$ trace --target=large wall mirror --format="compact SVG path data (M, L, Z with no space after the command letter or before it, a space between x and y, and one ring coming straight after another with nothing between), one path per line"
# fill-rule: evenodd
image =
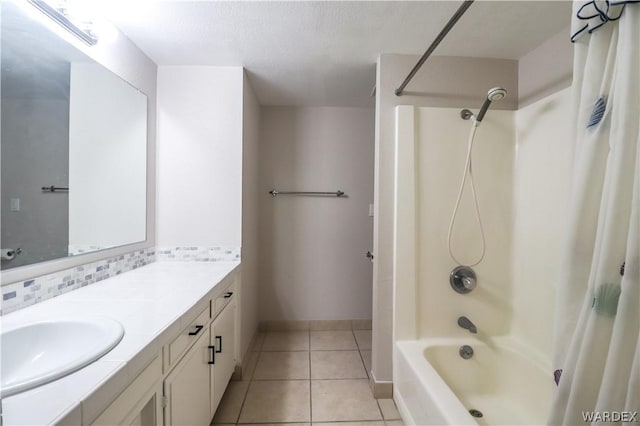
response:
M1 269L4 270L144 241L146 237L146 160L147 138L147 96L66 42L36 19L26 10L9 1L1 0L1 9L1 135Z

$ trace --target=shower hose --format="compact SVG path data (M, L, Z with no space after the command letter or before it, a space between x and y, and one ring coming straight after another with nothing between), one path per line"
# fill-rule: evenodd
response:
M473 118L473 124L469 136L467 147L467 151L464 171L453 213L450 222L448 232L448 250L452 259L460 265L471 266L478 265L484 258L486 250L486 244L484 231L479 209L477 197L474 182L472 166L472 152L476 131L479 123ZM481 251L479 257L472 263L466 264L460 261L456 256L452 247L452 235L464 190L467 179L470 181L472 197L475 209L475 213L480 230L482 245Z

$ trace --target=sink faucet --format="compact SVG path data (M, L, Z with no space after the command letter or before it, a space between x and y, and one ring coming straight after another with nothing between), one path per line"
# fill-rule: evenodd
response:
M471 333L475 334L477 333L477 329L475 325L465 316L462 316L458 318L457 322L459 326L470 331Z

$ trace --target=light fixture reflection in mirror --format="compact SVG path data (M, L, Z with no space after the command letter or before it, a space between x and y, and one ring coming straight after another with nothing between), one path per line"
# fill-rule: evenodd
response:
M98 43L114 43L119 36L119 31L105 16L104 12L113 9L113 3L96 0L12 0L14 4L22 9L27 14L53 30L60 33L63 37L67 34L72 34L85 43L90 47Z
M32 264L140 242L146 240L146 183L147 97L69 43L70 38L28 4L29 13L12 2L0 1L2 19L0 31L1 79L0 91L1 119L0 127L1 191L0 257L6 253L0 264L2 271Z
M67 0L28 0L30 4L52 19L64 28L89 45L93 46L97 43L98 39L96 35L93 31L93 20L88 11L86 6L83 7L81 3Z

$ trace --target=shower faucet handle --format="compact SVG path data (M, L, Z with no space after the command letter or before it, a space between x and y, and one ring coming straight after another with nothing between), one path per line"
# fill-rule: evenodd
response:
M462 280L463 285L466 289L470 291L474 289L476 286L476 279L473 277L469 277L471 276L467 277L463 277Z
M451 271L450 278L450 283L452 288L457 292L462 294L466 294L472 291L476 287L477 283L477 278L475 273L470 267L466 266L458 266Z

